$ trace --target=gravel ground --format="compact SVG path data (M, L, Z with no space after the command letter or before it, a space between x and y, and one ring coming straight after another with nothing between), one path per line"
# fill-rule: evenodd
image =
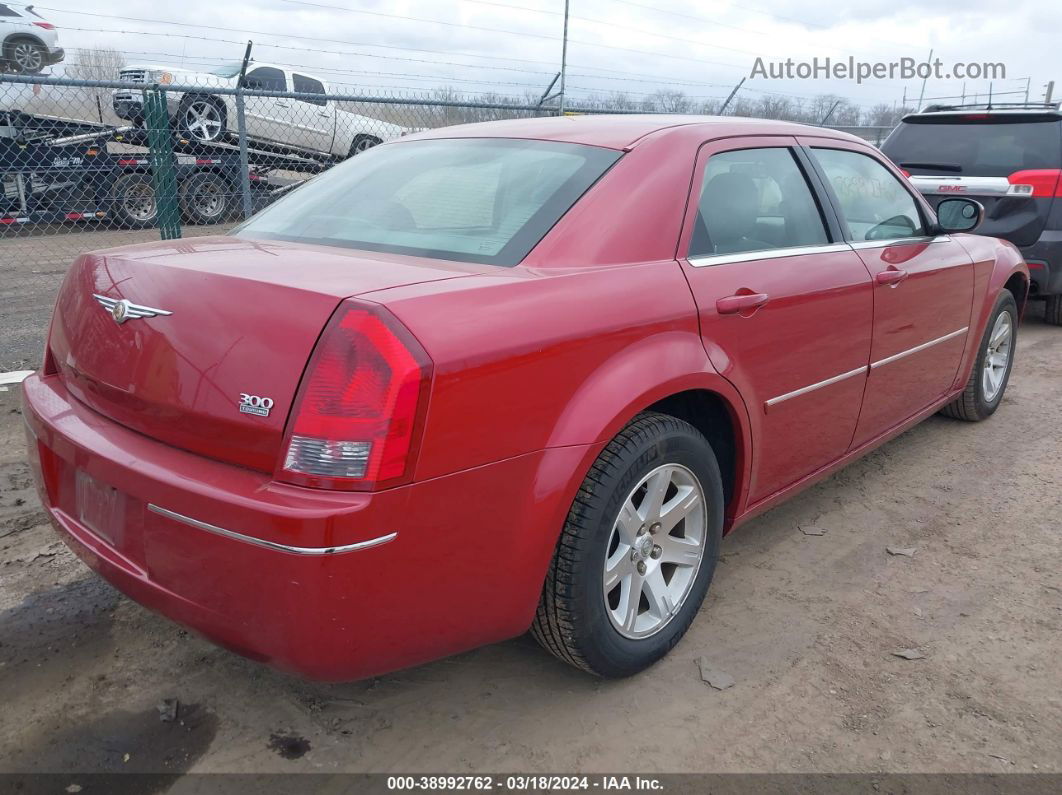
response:
M24 457L18 389L0 392L0 693L0 771L285 772L389 771L500 772L644 771L903 772L1062 772L1062 546L1059 542L1062 419L1057 409L1062 376L1062 329L1045 326L1035 305L1020 334L1017 362L1005 401L991 421L974 426L936 416L726 539L712 592L688 635L669 657L637 678L613 682L597 680L558 663L525 637L366 682L326 686L299 681L225 652L131 602L87 571L55 537L38 505ZM18 323L3 322L0 352L6 363L35 362L61 266L4 279L2 301L18 296ZM699 657L735 679L733 686L719 692L700 680ZM179 720L162 723L156 706L164 699L179 700ZM908 661L893 653L916 648L924 657ZM915 549L911 557L887 553L889 546ZM822 536L804 535L799 526L825 528ZM17 240L4 240L0 254L8 256Z

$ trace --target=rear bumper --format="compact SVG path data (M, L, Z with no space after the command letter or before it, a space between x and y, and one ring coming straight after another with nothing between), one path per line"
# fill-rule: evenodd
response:
M65 57L65 49L56 47L58 48L51 49L45 56L45 63L48 65L53 65L62 61Z
M266 475L212 461L159 443L111 422L69 397L59 378L32 376L23 383L29 454L42 500L59 534L85 563L133 599L243 655L310 678L337 681L368 677L518 635L530 625L548 562L573 490L570 483L594 448L564 448L542 451L405 487L369 494L338 494L277 484ZM90 521L79 482L87 480L114 497L107 512L109 522Z
M1035 244L1020 249L1030 269L1031 288L1030 295L1035 296L1062 294L1062 230L1058 231L1045 231Z

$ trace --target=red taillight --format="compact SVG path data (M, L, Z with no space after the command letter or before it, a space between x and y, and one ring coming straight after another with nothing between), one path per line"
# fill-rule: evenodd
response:
M423 418L432 368L430 359L415 338L382 307L347 300L337 309L318 343L304 375L289 423L278 479L300 485L329 489L366 490L406 482L411 476L413 447Z
M1008 177L1013 192L1017 195L1025 195L1039 198L1062 197L1062 170L1056 169L1031 169L1015 172ZM1014 192L1015 187L1022 189Z
M55 30L55 25L51 23L45 22L33 22L34 25L43 29L48 30Z
M900 169L901 172L905 178L910 178L912 174L908 171L904 169Z

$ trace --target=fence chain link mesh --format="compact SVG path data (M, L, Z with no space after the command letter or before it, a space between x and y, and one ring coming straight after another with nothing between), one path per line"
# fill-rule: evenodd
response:
M21 289L10 277L16 263L20 273L53 274L47 289L55 291L56 279L80 253L127 244L222 233L318 173L377 145L422 130L463 123L554 115L556 108L524 104L325 93L323 84L312 77L252 63L239 90L233 77L178 86L170 75L124 68L115 80L87 80L0 74L0 174L3 184L0 230L1 301L10 306L20 301ZM879 144L887 128L845 128ZM570 113L616 112L598 108L568 108Z

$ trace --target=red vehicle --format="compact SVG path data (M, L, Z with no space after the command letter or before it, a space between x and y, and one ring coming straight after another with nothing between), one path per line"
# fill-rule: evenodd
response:
M312 678L345 681L419 663L532 631L548 650L570 663L604 676L632 675L666 654L690 625L708 589L723 534L937 411L968 420L983 420L997 409L1009 377L1029 273L1013 245L959 232L977 227L981 206L961 197L931 208L875 149L846 134L785 123L678 117L584 117L510 121L442 129L380 146L324 174L224 237L170 241L87 254L75 261L60 292L42 370L23 385L30 450L44 502L61 535L85 562L131 597L242 654Z

